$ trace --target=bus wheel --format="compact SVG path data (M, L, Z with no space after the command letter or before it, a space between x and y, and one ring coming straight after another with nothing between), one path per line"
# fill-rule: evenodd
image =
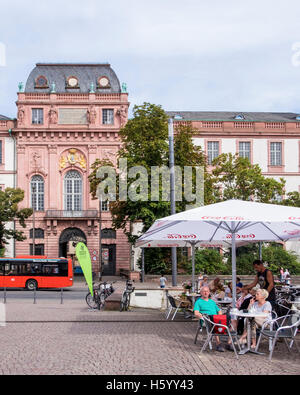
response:
M31 279L27 281L26 284L26 289L30 291L34 291L33 290L38 288L37 285L37 281L32 279Z

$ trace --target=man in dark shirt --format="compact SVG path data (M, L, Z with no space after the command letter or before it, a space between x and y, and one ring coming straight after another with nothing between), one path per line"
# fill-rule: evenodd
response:
M250 290L258 284L260 285L260 288L265 289L268 291L269 295L267 299L266 300L270 302L273 308L274 306L275 308L275 299L276 299L274 283L274 278L272 272L264 266L262 261L260 260L255 260L253 263L254 270L256 270L257 274L255 280L250 284L244 287Z

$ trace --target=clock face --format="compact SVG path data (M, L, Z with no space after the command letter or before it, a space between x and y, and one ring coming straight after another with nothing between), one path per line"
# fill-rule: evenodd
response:
M74 87L78 85L78 81L77 78L73 77L70 77L68 80L68 84L69 86Z
M109 84L109 79L106 77L100 77L98 81L99 82L99 86L103 87L107 87Z

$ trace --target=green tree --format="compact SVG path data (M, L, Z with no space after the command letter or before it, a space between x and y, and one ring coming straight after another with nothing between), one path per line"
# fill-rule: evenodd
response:
M22 231L11 229L7 227L7 223L16 220L24 228L26 227L25 220L32 215L32 209L28 208L20 209L19 210L18 205L24 198L24 191L19 188L7 188L3 191L0 191L0 251L4 249L6 244L8 244L10 239L14 239L18 241L22 241L26 239Z
M202 249L197 249L195 253L195 273L204 273L208 275L221 274L231 274L231 267L227 267L223 260L222 256L217 249L209 248L204 248ZM190 261L188 271L190 274L192 271L192 265Z
M220 154L212 163L213 167L211 172L207 174L205 186L205 198L206 204L214 203L229 199L252 200L267 203L277 203L277 197L284 194L285 181L281 178L279 182L270 177L264 177L260 167L256 164L252 165L247 158L242 158L237 154Z
M289 206L300 207L300 194L298 191L295 191L287 193L287 195L285 199L284 200L283 198L282 205Z
M170 214L169 189L160 175L158 186L158 193L153 200L151 185L153 185L153 169L165 167L168 171L169 165L168 122L167 116L161 106L148 103L139 106L134 106L133 116L120 131L122 145L118 153L118 161L120 165L122 159L127 161L127 168L126 189L128 193L133 191L136 195L140 194L141 198L133 199L129 198L125 201L120 198L124 182L120 168L116 176L117 190L117 199L110 204L114 229L123 229L130 243L134 244L138 236L133 231L133 223L138 222L143 223L143 232L147 230L156 220ZM185 166L202 166L206 162L201 149L195 147L192 141L193 131L190 124L184 127L180 126L176 129L174 140L175 165L181 168ZM159 268L163 261L168 266L170 261L169 257L170 253L169 249L164 248L159 252L145 254L145 264L148 268L147 262L149 258L149 268L154 267ZM94 197L100 180L96 177L97 171L103 163L98 159L92 166L92 172L89 177L91 192ZM129 175L129 170L140 165L146 173L146 177L141 184L141 174ZM184 199L176 204L177 211L182 211L189 202ZM184 190L182 178L179 188ZM193 181L197 177L193 173ZM191 189L195 193L195 188Z
M284 249L282 243L263 243L262 248L262 260L268 264L268 268L272 271L275 276L278 275L280 267L288 268L290 274L299 275L300 273L300 265L299 258L296 253ZM255 259L259 259L258 254L259 249L257 243L237 248L236 253L237 270L238 274L254 274L253 267L253 262ZM231 265L231 253L229 250L225 255L228 259L228 265Z

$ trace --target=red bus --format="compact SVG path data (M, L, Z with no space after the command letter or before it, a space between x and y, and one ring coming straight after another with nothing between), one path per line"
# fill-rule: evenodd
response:
M73 285L73 271L72 260L64 258L50 259L46 256L41 256L26 255L22 256L18 256L15 258L0 258L0 288L11 287L18 287L25 288L28 290L32 290L40 288L59 288L71 286Z

